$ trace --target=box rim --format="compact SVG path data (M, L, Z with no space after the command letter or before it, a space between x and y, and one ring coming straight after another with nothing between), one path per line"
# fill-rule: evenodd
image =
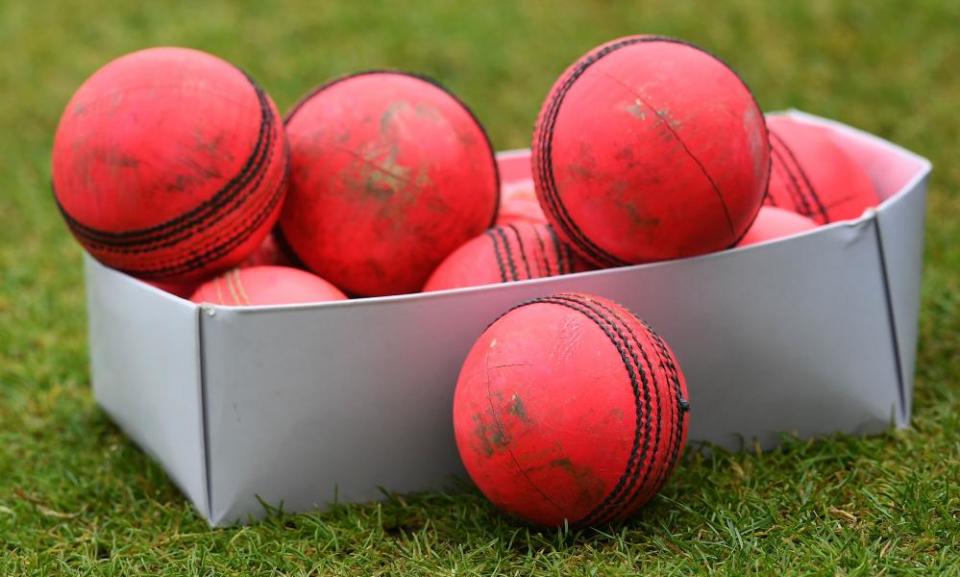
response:
M920 164L918 172L901 186L899 190L874 207L868 208L858 218L834 222L796 234L746 246L736 246L710 253L682 258L567 274L564 278L580 275L600 275L613 270L629 270L642 267L650 268L688 261L692 262L710 258L724 258L763 246L819 234L838 228L856 228L864 226L876 218L876 213L885 211L887 207L930 176L933 167L930 160L896 144L872 134L846 124L791 108L784 111L775 111L766 114L788 116L821 125L865 139L899 154L907 156ZM260 312L292 311L325 307L369 306L422 299L426 300L442 295L495 290L503 283L448 289L437 291L366 297L342 301L242 306L203 303L195 305L210 312L220 309L239 310L247 314L256 314ZM520 148L496 152L497 158L503 160L525 156L530 153L530 149ZM549 284L552 277L514 281L509 284L534 283Z

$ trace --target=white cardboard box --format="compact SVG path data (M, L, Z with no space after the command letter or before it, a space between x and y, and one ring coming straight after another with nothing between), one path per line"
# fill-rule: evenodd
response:
M197 306L85 258L92 380L97 401L136 443L156 459L212 526L247 520L265 513L259 499L293 512L314 509L334 500L361 501L381 498L380 487L401 493L442 487L462 471L452 433L452 396L459 367L474 339L499 313L524 300L561 291L584 291L615 299L648 320L672 345L687 376L692 407L690 438L735 449L758 441L763 448L775 447L783 432L809 437L839 432L864 434L909 424L916 348L926 189L931 163L886 141L834 122L791 111L798 119L827 126L868 172L885 201L858 220L829 225L796 237L694 258L487 287L320 304L242 308ZM500 155L504 184L530 178L527 151Z

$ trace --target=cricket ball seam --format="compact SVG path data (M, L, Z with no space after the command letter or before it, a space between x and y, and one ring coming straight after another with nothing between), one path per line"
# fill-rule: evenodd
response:
M240 269L233 269L232 274L241 305L251 305L252 302L245 288Z
M604 331L618 349L630 375L631 385L634 394L636 415L634 442L624 471L611 491L585 516L577 523L585 525L591 525L606 521L622 513L630 501L624 502L625 498L631 494L641 471L645 471L644 483L656 461L656 455L660 441L659 428L659 416L660 408L658 403L658 422L652 454L649 459L651 418L653 411L649 387L655 386L654 375L650 373L650 382L628 338L621 331L622 327L617 325L618 320L622 326L626 324L617 314L603 307L608 312L609 316L597 309L601 304L578 295L556 295L555 298L578 304L591 312L609 325L620 339L619 343L614 341L609 332ZM636 383L631 367L635 367L643 388L642 405L639 387ZM638 460L637 453L641 430L643 431L643 444ZM595 318L580 310L586 316L603 328ZM628 352L633 365L623 356L624 349ZM646 354L642 347L636 343L646 359Z
M508 282L505 265L500 250L497 238L493 233L492 230L488 230L484 233L491 241L495 257L501 278L501 282Z
M247 214L236 210L249 201L250 197L261 204L268 204L270 197L262 195L254 195L255 191L259 190L267 172L273 156L272 146L267 146L264 151L256 171L252 174L253 182L245 195L233 197L230 203L221 214L211 214L207 220L199 222L193 229L173 230L167 238L160 240L155 240L148 244L141 246L134 245L123 247L112 244L105 244L101 241L93 240L86 240L86 245L101 252L125 256L154 253L174 247L185 240L194 238L228 217L235 217L241 221L254 211L250 210ZM208 240L207 244L214 244L218 239L214 237ZM177 257L170 257L165 262L174 262ZM268 140L268 144L272 144L272 140Z
M780 150L778 145L776 148L771 145L771 156L774 161L773 168L781 173L786 179L787 184L786 189L796 211L803 216L813 217L813 209L810 204L807 191L801 186L794 169ZM777 136L771 131L771 137L777 138ZM771 195L767 198L773 198Z
M553 276L547 255L546 245L541 235L538 227L533 227L533 231L538 243L540 250L541 262L542 267L540 276L543 277Z
M661 363L661 367L665 369L669 381L673 386L675 397L675 412L676 418L674 439L670 459L661 472L660 476L652 490L656 492L663 486L678 460L682 448L683 432L686 426L686 415L690 409L689 401L684 397L679 372L673 360L672 355L662 337L645 321L635 314L633 315L646 331L649 338L655 343L658 357Z
M811 212L807 199L791 169L786 165L786 161L782 157L780 151L771 147L771 156L774 161L772 168L773 173L778 174L785 183L785 189L788 193L789 199L797 210L797 212L806 216L810 216ZM765 202L771 206L777 206L776 199L768 193Z
M218 222L220 218L214 218L221 209L246 190L243 199L252 194L255 188L246 189L247 184L260 173L267 160L273 140L274 114L264 90L250 77L243 73L254 89L261 112L261 119L257 137L253 149L239 172L216 193L204 202L184 213L165 222L146 228L115 232L102 230L82 223L71 215L62 205L54 194L57 205L71 229L78 236L92 243L96 243L105 247L118 247L117 252L123 252L119 247L148 246L165 241L176 235L185 233L189 235L195 232L191 227L205 224L208 228L211 222ZM177 239L171 243L160 247L170 246L183 239Z
M281 227L277 226L271 231L278 248L282 254L287 257L294 268L308 269L304 262L289 243L282 231Z
M232 302L227 304L238 306L244 305L240 295L235 276L232 271L228 271L222 275L222 276L228 289Z
M768 132L785 151L790 158L796 165L798 171L805 184L807 185L811 198L815 201L823 219L824 224L830 222L829 215L819 196L805 171L790 147L785 140L773 131ZM774 148L771 145L771 150Z
M572 218L560 199L552 164L553 133L563 99L579 78L591 66L607 55L620 49L644 41L641 37L633 37L604 46L580 59L564 77L559 89L551 92L547 115L538 123L535 146L537 154L534 158L536 166L535 174L540 177L535 180L535 184L540 184L550 212L558 222L562 233L585 252L586 256L600 265L617 266L628 264L600 248L583 234Z
M520 280L513 257L513 253L505 233L501 227L496 227L491 230L495 236L499 238L503 247L503 253L505 257L508 269L510 274L509 279L511 281Z
M351 79L364 76L382 74L393 74L416 79L431 85L440 90L450 97L465 111L482 134L494 172L495 189L493 213L487 228L493 227L499 214L501 180L495 150L489 135L477 116L465 101L437 80L426 75L406 71L391 69L370 69L339 76L314 88L296 103L287 114L283 122L286 127L296 114L313 98L322 92L338 84Z
M572 273L574 264L574 256L572 251L569 246L565 244L558 238L559 253L558 257L564 264L567 273Z
M649 460L651 466L643 468L643 477L637 483L641 470L639 466L634 472L620 499L621 503L619 507L609 510L605 516L598 517L597 521L606 521L614 519L631 509L634 505L638 496L645 495L649 488L648 482L654 470L661 444L662 419L664 410L663 403L659 393L660 387L656 372L648 354L647 349L624 317L601 302L594 301L595 305L603 309L612 317L617 319L632 339L635 346L640 352L649 374L651 382L657 393L657 397L655 437L653 445L653 452ZM649 391L645 391L647 396L646 403L650 407ZM634 353L634 362L640 363ZM631 315L630 319L636 318ZM647 418L651 418L648 413Z
M149 279L190 273L224 256L243 242L271 216L279 205L286 183L286 176L278 184L265 210L256 214L254 219L242 228L234 229L239 231L218 245L211 246L206 252L198 254L184 261L180 261L164 267L138 269L126 266L123 270L131 272L143 278Z
M627 372L635 402L635 429L633 442L624 472L611 490L595 507L579 520L571 520L574 525L585 525L601 510L607 507L621 490L629 472L637 461L641 432L644 439L642 451L639 456L639 466L646 466L650 424L649 415L649 396L645 396L648 405L643 408L640 387L642 383L645 392L649 393L649 385L641 367L637 366L635 371L628 358L624 349L630 350L629 343L616 326L589 306L581 301L579 295L567 293L561 293L556 295L534 299L511 309L542 303L560 305L580 313L597 325L615 347ZM615 338L614 331L620 336L620 342ZM637 375L638 371L641 376L639 381Z
M142 275L160 275L188 273L204 266L227 254L248 238L256 230L273 214L283 196L286 184L286 171L271 195L263 197L263 203L252 210L244 212L228 227L223 230L219 236L208 239L186 260L182 255L163 258L143 259L153 265L140 268L129 266L121 267L127 271L134 271ZM259 176L256 186L260 185L265 173Z
M224 213L219 215L213 214L209 219L198 224L194 229L182 231L182 236L143 247L133 246L124 248L116 246L105 245L97 241L87 241L85 245L102 252L127 256L131 255L155 253L161 250L174 247L181 242L189 238L194 238L229 216L235 216L241 223L251 215L258 212L252 208L262 209L262 206L250 206L251 210L240 212L236 210L244 205L251 196L262 205L270 204L271 196L258 195L254 196L254 192L260 189L273 159L272 136L268 141L256 171L253 175L254 180L247 194L241 197L236 197ZM159 258L154 255L154 263L173 263L178 262L179 258L175 256L164 259ZM201 245L198 249L208 249L214 246L219 239L215 236L207 241L206 246ZM282 191L282 186L286 180L286 165L281 180L281 187L274 190L274 195ZM221 238L224 233L230 232L238 226L235 222L231 228L219 231Z
M507 227L513 232L516 239L519 254L523 262L527 279L531 279L533 278L527 254L526 253L526 248L523 243L521 236L517 228L512 224L508 224Z

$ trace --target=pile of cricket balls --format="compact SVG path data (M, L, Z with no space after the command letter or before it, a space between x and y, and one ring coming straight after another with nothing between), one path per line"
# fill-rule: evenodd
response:
M212 55L182 48L154 48L126 55L102 67L77 90L61 117L52 152L52 181L57 203L74 237L100 262L197 302L236 306L329 301L499 283L698 255L791 235L834 221L854 218L880 201L867 176L826 130L782 117L765 117L745 83L719 59L688 43L663 37L633 36L611 41L582 56L561 75L543 103L532 140L533 191L516 187L501 195L495 152L481 124L462 101L429 78L393 71L369 71L338 78L310 92L282 119L270 97L243 71ZM534 523L590 525L624 519L653 497L668 477L684 447L689 411L684 377L670 347L648 325L616 302L585 294L558 294L527 302L505 312L481 335L465 360L454 395L454 429L462 460L477 486L502 510Z

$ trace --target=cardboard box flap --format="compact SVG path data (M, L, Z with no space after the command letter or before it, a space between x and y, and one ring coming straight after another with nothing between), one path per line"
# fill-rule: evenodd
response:
M208 497L202 405L198 310L195 305L100 264L85 254L91 372L94 391L98 402L127 435L164 467L174 481L200 511L208 513Z
M287 510L306 510L337 500L368 501L383 497L380 487L401 492L441 487L462 470L453 440L451 413L453 386L463 352L476 336L477 326L464 324L453 303L435 307L402 297L399 302L350 301L298 307L258 308L208 308L202 317L210 444L212 522L217 524L264 513L258 499Z
M891 345L898 365L901 395L901 411L897 416L898 425L906 426L910 420L915 369L920 307L920 293L923 261L926 191L932 168L930 161L903 148L870 134L837 122L791 109L787 114L794 118L830 128L836 141L863 167L873 182L882 201L881 205L874 211L869 211L865 218L876 218L878 241L892 337Z
M912 194L902 195L890 200L877 212L878 236L883 263L892 331L895 337L893 344L898 359L901 378L902 413L899 417L899 422L904 425L909 423L912 410L912 395L914 382L921 296L921 279L923 263L924 241L923 231L926 208L926 188L929 169L921 177L910 185L915 189Z

